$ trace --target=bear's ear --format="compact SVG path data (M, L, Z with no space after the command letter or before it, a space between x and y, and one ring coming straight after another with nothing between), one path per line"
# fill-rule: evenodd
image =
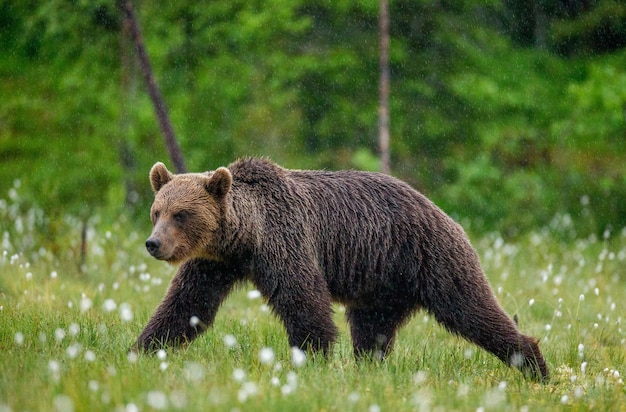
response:
M232 182L232 176L229 170L225 167L221 167L216 169L207 181L205 185L207 191L218 199L223 198L227 194L230 189Z
M156 193L167 183L173 178L173 173L169 172L165 165L161 162L157 162L152 168L150 172L150 179L153 190Z

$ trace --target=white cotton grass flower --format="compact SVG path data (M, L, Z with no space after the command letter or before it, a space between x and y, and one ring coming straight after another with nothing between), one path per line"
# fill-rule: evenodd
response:
M128 362L132 364L136 363L139 357L138 353L135 351L130 351L129 353L128 351L127 358Z
M167 352L163 349L159 349L157 352L157 358L162 361L166 359L167 357Z
M16 332L14 336L14 340L17 346L22 346L24 342L24 334L21 332Z
M65 330L61 328L57 328L54 333L56 341L59 342L60 342L65 338L66 334Z
M120 315L120 317L122 321L127 322L132 321L133 317L133 313L130 304L129 304L125 302L121 304L120 305L119 309Z
M48 368L51 372L55 373L60 371L60 364L58 361L54 360L50 360L48 363Z
M255 396L258 392L258 386L253 382L243 382L242 386L238 392L237 398L240 403L244 403L250 396Z
M96 360L96 356L94 352L91 350L86 350L84 354L84 357L85 361L90 362L92 362Z
M71 397L65 394L60 394L55 396L53 400L54 409L59 412L74 412L75 408L74 402Z
M420 370L413 375L413 381L416 385L420 385L426 382L428 378L429 377L428 372Z
M234 335L229 334L225 334L227 335L224 335L223 340L224 345L228 348L231 349L237 346L237 340Z
M82 313L86 312L91 308L93 304L92 300L83 294L81 298L80 305L80 310Z
M233 370L232 377L236 382L244 382L246 378L246 374L244 370L239 368L237 368Z
M82 349L82 346L78 343L74 343L67 347L66 352L67 356L71 359L75 359L80 353Z
M130 402L132 403L128 403L123 410L125 412L140 412L140 410L138 406L134 403Z
M52 379L56 382L60 381L61 364L56 360L52 359L48 361L48 369L52 376Z
M509 361L511 366L519 368L523 365L524 357L520 352L515 351L510 357Z
M169 398L170 402L175 409L184 409L186 408L188 403L187 396L184 391L182 391L175 390L170 393Z
M291 362L294 367L300 367L304 365L306 361L306 355L304 351L297 347L292 347L291 350Z
M291 394L294 390L290 385L283 385L281 388L281 392L283 395L284 396Z
M281 387L281 393L285 396L290 394L294 392L297 388L297 384L298 384L297 380L297 375L295 372L291 371L287 373L287 380L286 384Z
M195 382L201 381L205 376L205 372L204 368L201 363L195 362L188 362L185 364L184 373L185 377L188 381Z
M275 355L273 349L268 347L265 347L260 350L259 355L259 359L262 364L267 365L271 365L275 359Z
M468 395L470 391L470 387L468 384L462 383L458 385L456 396L460 398L464 398Z
M72 323L68 328L69 335L73 337L77 335L80 331L80 327L78 324L74 323Z
M115 301L114 300L109 298L104 301L102 307L105 312L111 312L116 310L117 309L117 305Z
M494 388L487 391L484 396L484 400L485 406L487 410L492 410L503 409L502 406L506 401L506 395L505 391L499 388Z
M154 390L147 393L147 401L148 405L155 409L160 410L167 409L168 403L167 395L160 391Z
M576 398L580 398L584 395L584 391L583 387L579 386L576 386L574 389L574 397Z
M249 300L252 300L257 299L261 297L261 295L260 291L256 290L249 290L246 295Z

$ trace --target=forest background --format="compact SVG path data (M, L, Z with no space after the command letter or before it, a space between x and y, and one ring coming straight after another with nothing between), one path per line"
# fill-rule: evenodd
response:
M626 225L626 4L617 0L558 1L526 0L399 0L390 2L390 109L392 174L413 184L473 232L498 231L509 237L565 219L573 235L619 231ZM184 0L173 2L134 1L148 53L190 171L212 170L241 156L262 155L290 168L378 169L379 2L375 1L245 0L203 2ZM34 222L41 227L39 243L54 250L72 215L88 226L95 219L147 227L152 195L146 175L156 160L170 163L142 77L128 28L116 1L0 1L0 199L9 197L25 211L37 206ZM3 222L3 232L20 229Z

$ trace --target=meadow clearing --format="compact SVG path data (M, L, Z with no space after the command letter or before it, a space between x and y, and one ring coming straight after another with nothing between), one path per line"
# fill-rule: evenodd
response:
M626 329L623 323L626 310L626 227L596 235L576 233L569 216L559 216L547 227L507 242L498 233L471 238L497 297L511 316L517 315L523 332L538 337L552 376L548 384L533 383L481 349L448 333L425 312L418 312L400 332L393 354L384 362L355 363L341 305L334 308L341 335L330 359L316 358L289 347L283 328L251 284L245 284L224 303L211 330L184 349L161 351L155 355L129 356L128 351L163 295L176 268L151 258L142 246L148 233L139 233L121 218L116 224L93 223L87 234L88 256L81 274L76 265L79 230L58 259L51 251L37 245L37 222L42 213L31 210L21 211L5 200L0 201L1 233L0 254L0 411L121 411L179 410L254 411L262 410L341 411L474 411L597 410L626 411Z

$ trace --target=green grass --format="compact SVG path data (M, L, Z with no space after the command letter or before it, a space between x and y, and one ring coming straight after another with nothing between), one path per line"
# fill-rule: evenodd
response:
M78 273L70 246L65 258L57 259L44 249L14 250L12 244L28 244L28 226L19 233L7 219L1 228L5 235L0 258L0 411L83 411L206 410L229 411L288 410L365 411L442 410L530 411L539 410L626 410L626 329L621 323L626 312L626 231L614 233L608 240L594 237L563 239L564 227L558 226L528 235L510 244L496 234L473 240L495 292L508 313L518 315L522 331L539 338L553 378L545 385L530 382L486 352L446 332L427 313L419 312L400 332L393 355L383 363L355 363L341 307L335 309L341 336L330 359L308 357L303 365L293 365L284 330L260 299L247 296L253 286L247 284L224 303L212 329L185 349L171 350L161 356L143 356L128 359L127 352L163 295L175 268L149 258L142 247L144 237L118 224L106 229L99 223L89 234L88 260L83 274ZM258 355L263 348L271 348L275 357L265 364ZM237 343L231 347L225 342L233 336Z

